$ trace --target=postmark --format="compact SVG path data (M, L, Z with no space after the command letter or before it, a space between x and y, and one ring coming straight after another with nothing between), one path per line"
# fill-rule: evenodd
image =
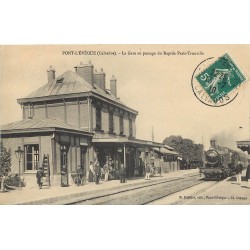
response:
M216 59L214 57L208 58L200 63L196 68L193 73L191 82L193 91L196 97L203 103L209 106L214 107L218 107L223 106L230 103L237 97L239 88L246 80L246 78L242 72L229 55L226 54Z

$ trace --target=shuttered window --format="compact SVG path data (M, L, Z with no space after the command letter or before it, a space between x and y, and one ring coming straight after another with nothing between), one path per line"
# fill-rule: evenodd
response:
M109 112L109 132L113 132L114 130L114 120L113 113L111 112Z
M129 136L132 137L133 135L133 128L132 121L133 120L129 119Z
M101 130L101 109L100 108L96 108L96 128L97 130Z
M120 130L120 134L122 134L123 136L124 132L124 123L123 116L120 116L119 119Z

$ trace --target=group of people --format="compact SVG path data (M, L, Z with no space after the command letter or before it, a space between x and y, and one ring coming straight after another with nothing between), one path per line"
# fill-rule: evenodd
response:
M110 170L112 169L111 164L107 161L104 165L102 169L100 165L100 164L97 160L94 164L92 161L90 163L88 181L90 182L94 182L97 184L99 184L101 178L104 173L104 180L106 183L109 179ZM125 183L126 181L126 168L123 163L121 163L118 169L118 174L120 179L120 183ZM237 165L235 170L236 174L237 184L241 185L241 179L243 168L243 166L240 161ZM45 175L42 167L40 167L37 172L36 175L37 181L39 188L40 189L41 189L43 184L43 178ZM150 175L154 173L155 169L155 168L154 164L147 163L145 169L146 174L145 179L146 180L150 180ZM246 178L248 182L248 187L250 187L250 163L247 168L246 174ZM78 168L76 173L82 176L83 175L83 171L79 166L79 170Z
M100 179L104 174L104 180L106 183L109 179L110 172L112 168L110 163L106 161L102 169L100 165L100 164L97 160L94 164L91 160L89 168L89 176L88 181L90 182L94 182L94 180L96 184L99 184ZM126 177L126 169L123 163L121 163L119 169L119 173L118 173L120 180L121 183L125 183Z
M150 180L150 175L154 175L156 172L156 168L154 164L155 163L147 163L145 169L146 177L145 175L145 180ZM159 173L161 176L161 167L159 167Z

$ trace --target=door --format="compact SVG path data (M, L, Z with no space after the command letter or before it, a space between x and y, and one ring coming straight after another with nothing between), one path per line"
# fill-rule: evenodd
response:
M61 186L64 187L68 186L69 185L68 180L68 155L69 147L67 146L61 146L60 148L61 164Z
M81 154L80 159L81 163L81 167L83 170L83 174L86 175L87 166L87 162L86 158L87 154L86 156L87 151L87 147L81 147Z

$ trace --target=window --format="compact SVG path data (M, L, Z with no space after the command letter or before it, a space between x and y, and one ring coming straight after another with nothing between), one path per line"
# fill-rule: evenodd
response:
M96 130L101 130L101 108L96 108Z
M109 112L109 132L113 132L114 130L114 124L113 113L111 112Z
M132 121L133 120L129 119L129 136L132 137L133 135L133 128Z
M124 131L124 125L123 116L120 116L119 119L120 130L120 134L123 135Z
M28 117L26 118L32 118L34 115L34 109L32 104L29 104L28 107Z
M39 166L39 145L37 144L32 144L30 145L25 145L25 170L38 170Z

